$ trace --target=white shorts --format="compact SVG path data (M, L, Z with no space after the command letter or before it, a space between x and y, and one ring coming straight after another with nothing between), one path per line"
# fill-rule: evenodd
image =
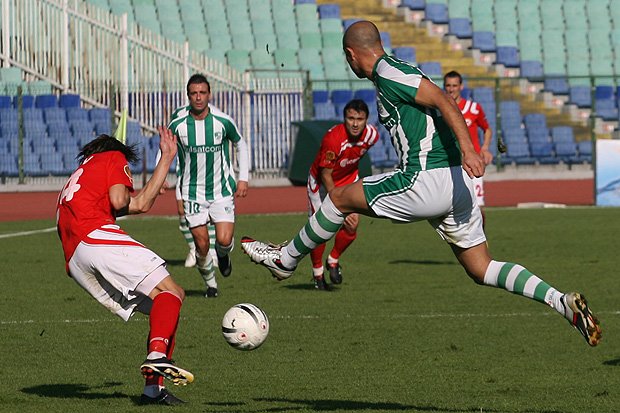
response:
M482 225L482 218L479 206L475 200L472 181L460 165L449 168L441 168L423 171L409 175L398 170L383 174L370 176L363 179L365 196L370 207L377 216L403 223L427 220L445 241L463 248L469 248L486 241Z
M69 262L69 275L94 298L110 311L126 321L131 317L136 310L148 314L152 303L148 295L163 279L170 275L165 266L165 261L152 251L143 246L137 245L92 244L83 240L78 246ZM125 243L139 244L126 234L116 234L114 238ZM88 236L96 236L97 232L104 233L100 230L95 230Z
M204 201L184 201L184 209L186 218L188 222L189 228L193 228L211 223L226 222L235 222L234 208L235 209L233 196L221 198L212 202Z
M308 216L312 216L320 207L322 205L323 201L327 195L327 191L325 187L317 182L314 176L309 175L307 184L308 206Z
M483 177L479 177L481 178L473 178L474 192L475 193L477 202L479 206L485 206L484 191Z

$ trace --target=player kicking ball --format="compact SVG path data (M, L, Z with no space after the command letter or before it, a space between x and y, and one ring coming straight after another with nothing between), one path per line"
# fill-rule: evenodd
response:
M562 293L519 264L493 260L487 247L480 209L476 202L472 178L484 175L485 162L474 149L463 117L454 100L448 96L414 65L387 55L383 48L377 27L369 21L359 21L348 27L344 34L343 46L349 66L358 77L371 79L377 90L379 119L390 132L395 149L399 157L398 167L392 172L367 177L354 183L333 189L316 212L287 246L274 246L245 236L240 243L253 262L266 266L277 279L285 279L291 276L301 259L319 244L331 239L341 227L347 215L358 213L405 223L427 220L448 244L468 275L478 284L497 287L547 305L564 317L580 332L590 346L597 346L602 334L598 320L592 313L584 296L576 292Z
M141 371L146 380L140 403L174 405L185 403L165 388L163 380L168 379L178 386L193 382L194 378L192 373L175 365L171 359L174 348L180 310L186 293L173 279L167 270L164 260L124 232L116 223L116 218L123 215L144 213L150 210L164 182L177 151L176 137L167 129L159 127L161 158L150 179L138 194L132 197L133 181L128 163L137 162L138 156L133 147L127 146L110 136L102 135L84 146L78 156L80 164L60 193L57 208L57 228L64 252L67 274L101 304L126 322L137 311L149 315L149 326L147 358L141 365Z

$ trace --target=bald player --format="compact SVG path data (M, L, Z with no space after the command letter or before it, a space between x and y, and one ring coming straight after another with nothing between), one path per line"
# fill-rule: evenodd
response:
M343 46L349 66L358 77L370 79L377 90L379 120L390 132L400 162L394 171L371 176L347 185L333 188L325 198L321 206L289 244L273 245L246 237L241 240L242 247L253 262L267 267L275 278L282 280L290 277L302 258L318 245L334 237L349 213L356 213L406 223L426 220L449 245L466 272L476 283L501 288L510 292L548 305L567 319L583 336L590 346L597 346L601 336L600 325L591 312L584 296L575 292L564 294L518 264L493 260L488 251L479 207L476 202L472 178L484 175L485 162L473 147L465 121L455 101L436 85L416 66L385 54L377 27L369 21L360 21L353 24L344 32ZM393 242L415 242L415 240L394 240Z

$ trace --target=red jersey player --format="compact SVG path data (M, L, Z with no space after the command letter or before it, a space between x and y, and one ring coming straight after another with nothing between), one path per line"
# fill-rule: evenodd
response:
M359 160L380 137L374 126L367 125L369 110L365 102L355 98L344 107L344 123L332 127L323 138L319 151L310 169L307 186L307 190L309 202L309 215L312 216L320 207L324 198L333 188L352 183L358 179ZM342 283L341 269L339 262L340 256L355 239L359 220L358 214L353 213L348 215L342 227L336 234L333 248L325 263L329 271L330 279L334 285ZM326 244L319 244L311 253L314 283L316 288L322 290L328 289L325 279L322 259Z
M464 99L461 94L464 87L462 81L462 77L457 71L450 71L444 77L444 88L449 95L456 101L468 127L471 139L475 149L483 158L487 165L492 162L493 156L489 150L492 137L492 131L488 123L482 106L478 103L471 100ZM485 216L483 208L485 203L484 196L483 177L476 178L473 178L474 188L478 204L481 208L484 226ZM478 137L478 129L483 129L484 137L482 146Z
M153 204L166 178L177 151L176 138L168 129L159 128L161 158L151 178L137 195L132 198L133 182L128 163L137 161L138 157L134 149L107 135L102 135L84 146L78 156L80 164L60 193L57 208L57 228L65 256L67 274L108 310L127 321L136 310L149 315L148 355L140 370L147 381L140 402L170 405L184 403L167 391L163 385L163 378L171 379L175 384L184 384L194 381L192 373L174 365L171 361L180 309L186 292L172 279L166 268L164 260L128 235L115 223L117 216L147 212Z

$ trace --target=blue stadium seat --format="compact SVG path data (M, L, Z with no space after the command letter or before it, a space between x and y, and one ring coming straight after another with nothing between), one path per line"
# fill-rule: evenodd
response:
M455 36L460 39L467 38L472 38L472 29L470 19L466 18L450 18L448 26L448 33Z
M519 164L532 164L536 163L536 159L531 156L529 146L527 143L513 143L508 145L508 149L506 153L506 157L502 158L507 162Z
M600 117L604 120L609 121L618 121L618 111L615 100L609 99L595 99L596 116Z
M535 127L533 128L527 128L527 133L528 139L530 143L546 143L550 141L549 130L545 127Z
M551 78L547 77L544 82L544 90L553 94L566 95L569 93L569 86L567 81L565 77L555 77Z
M401 0L400 7L406 7L410 9L411 10L424 10L426 6L426 4L425 0Z
M478 49L482 52L495 52L496 48L495 40L495 36L493 32L485 31L477 31L473 32L472 39L472 48Z
M551 134L552 140L555 144L563 142L573 143L575 142L573 129L568 126L556 126L551 129Z
M529 79L542 78L544 73L542 63L539 61L521 61L520 66L520 75Z
M59 106L62 108L75 108L80 107L80 96L76 94L64 94L60 96L59 101Z
M43 108L43 113L45 121L48 122L53 121L57 121L61 120L66 122L66 113L65 109L60 108L56 107L49 107L44 109Z
M23 115L25 124L31 122L35 123L44 124L44 122L43 113L41 109L33 108L23 109Z
M49 153L41 153L41 169L44 174L57 175L62 175L67 174L71 172L65 168L61 154L56 152Z
M111 114L110 109L106 108L93 108L89 110L89 114L90 120L94 122L97 121L107 121L109 122L111 118Z
M575 158L573 160L577 162L583 162L592 163L592 141L588 140L589 141L581 141L577 143L578 151L579 155Z
M338 119L341 117L336 115L335 105L330 101L326 102L314 103L313 108L314 106L314 118L318 120L325 120Z
M341 18L341 12L339 4L322 4L318 6L319 18L322 19L330 18L339 19Z
M507 67L519 67L520 62L517 48L513 46L499 46L496 50L496 63L501 64Z
M352 18L348 19L344 19L343 22L343 30L346 30L349 26L358 21L360 21L363 19L359 18Z
M546 128L546 116L541 113L528 113L523 116L523 122L526 128L527 129L542 128Z
M581 108L591 108L591 94L589 86L571 86L569 92L569 102L574 104Z
M572 142L559 142L555 144L555 149L556 157L562 161L568 163L577 156L577 147L576 143Z
M58 99L56 95L47 94L45 95L39 95L35 97L35 107L38 108L46 108L57 107L58 105Z
M325 90L313 90L312 94L313 98L313 103L325 103L329 101L329 91Z
M441 63L436 61L430 61L424 62L419 64L419 68L428 76L432 78L437 78L442 77L443 73L442 70Z
M400 59L412 63L417 63L416 51L414 47L410 46L402 46L400 47L396 47L392 49L394 56Z
M447 5L439 3L426 3L425 14L424 20L429 20L436 24L448 24L449 20Z
M338 90L333 90L331 93L331 101L335 104L345 104L349 102L353 97L353 93L351 90L341 89L336 89Z
M31 176L40 176L44 175L44 174L41 168L40 158L40 154L29 153L25 153L23 158L24 160L24 174Z
M34 106L34 96L30 95L22 95L22 104L23 108L33 108ZM13 100L13 106L14 108L18 108L19 101L19 97L14 95Z
M376 90L374 89L359 89L354 92L353 98L360 99L362 100L368 104L374 104L376 101Z
M391 40L391 36L389 32L384 32L383 30L380 34L381 41L385 49L391 49L392 45Z
M512 129L508 129L503 131L503 136L504 140L508 146L519 144L527 144L528 141L524 130L520 128L514 128Z
M553 144L549 142L545 143L531 143L530 145L531 155L536 158L536 161L542 164L557 164L560 160L554 156Z
M16 109L12 108L3 108L1 109L0 110L0 124L3 123L17 123L18 119L18 113Z
M11 98L10 96L0 95L0 108L10 108L11 106Z
M472 89L472 97L474 101L482 103L490 103L495 101L494 90L490 87L480 87ZM484 109L488 114L490 108L485 106Z
M72 107L66 109L67 120L71 123L71 122L76 121L80 122L83 121L89 121L89 114L87 110L82 108L76 107Z
M17 155L8 153L3 150L0 154L0 176L17 176L18 172Z

